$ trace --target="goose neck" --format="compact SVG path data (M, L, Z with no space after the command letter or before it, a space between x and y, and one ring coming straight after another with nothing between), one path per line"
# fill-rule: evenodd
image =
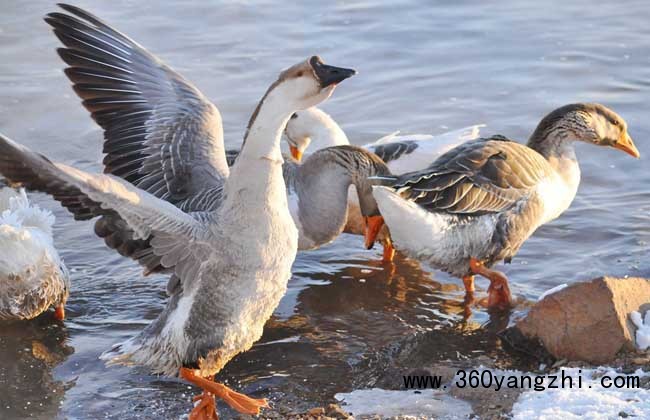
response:
M245 137L244 142L240 156L237 160L258 159L264 159L279 163L283 162L280 147L281 136L285 126L293 111L287 99L278 92L271 90L260 102L252 117Z

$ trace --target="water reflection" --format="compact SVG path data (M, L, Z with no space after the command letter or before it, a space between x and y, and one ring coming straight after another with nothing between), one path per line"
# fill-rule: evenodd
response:
M285 318L276 317L267 323L263 339L250 351L241 355L227 366L223 375L241 386L245 391L273 396L279 404L287 404L287 398L300 409L330 402L334 393L359 387L384 385L395 388L395 375L411 368L427 366L434 362L467 360L482 354L503 357L497 333L508 325L512 311L486 315L484 324L465 316L464 289L459 284L436 281L419 263L398 256L395 265L385 265L377 260L328 260L329 267L336 266L339 270L310 275L310 279L319 281L303 289L297 295L294 314Z
M68 333L63 323L53 322L51 313L47 312L34 320L8 323L0 325L0 391L0 418L6 419L27 417L56 418L64 397L65 390L75 383L67 383L54 379L53 370L73 353L74 349L67 344Z

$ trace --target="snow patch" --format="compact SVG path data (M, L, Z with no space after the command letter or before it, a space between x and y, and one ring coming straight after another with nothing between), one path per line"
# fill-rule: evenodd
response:
M341 402L344 409L356 416L373 415L379 415L383 417L404 416L411 416L441 419L464 419L469 417L473 412L469 403L452 397L440 391L431 389L419 390L385 390L377 388L372 389L356 390L349 393L340 393L335 395L336 399Z
M630 313L630 318L634 324L637 328L636 333L636 345L638 349L645 350L650 346L650 310L645 312L645 316L643 320L641 315L638 311L634 311Z
M542 300L546 297L555 293L567 287L569 285L565 283L552 288L544 292L539 296L538 301Z
M638 418L650 418L650 390L642 388L625 388L619 389L602 387L601 378L606 375L612 378L619 376L628 376L606 367L600 367L595 369L582 369L580 373L578 368L563 368L564 374L575 378L582 375L582 386L579 390L575 387L569 388L547 389L543 391L527 391L521 394L513 407L512 414L512 420L536 419L543 420L566 419L570 420L586 418L591 419L611 419L619 417L619 413L624 412L631 417ZM641 377L650 375L639 369L633 375ZM544 385L548 385L547 379ZM556 372L560 375L561 371Z

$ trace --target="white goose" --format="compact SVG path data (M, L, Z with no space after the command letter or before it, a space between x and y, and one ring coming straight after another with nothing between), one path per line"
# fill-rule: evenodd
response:
M214 395L242 413L257 414L267 401L252 399L209 380L235 355L250 348L261 336L263 327L285 293L297 249L298 234L288 208L280 148L281 132L293 111L319 103L331 95L337 83L352 75L355 71L324 65L317 56L284 71L264 96L250 121L242 151L223 187L223 197L212 211L187 212L117 177L89 173L61 164L52 162L0 134L0 172L13 181L50 194L64 205L72 201L94 215L112 213L119 216L135 233L135 239L147 239L161 265L174 273L169 285L170 300L162 314L137 337L116 347L105 356L118 363L133 362L147 366L154 372L169 375L176 374L204 389L201 402L195 409L195 415L211 416L215 408Z
M437 135L420 134L400 135L393 133L361 147L372 152L384 161L393 175L424 169L439 156L462 143L478 138L481 125L475 125ZM286 127L285 133L292 156L299 161L308 150L312 152L328 147L350 144L347 135L331 116L317 107L313 107L293 114ZM352 234L363 235L366 230L377 231L377 236L384 248L383 261L393 261L394 251L387 228L380 229L380 218L362 214L356 194L351 190L348 199L348 218L344 231ZM366 243L366 247L371 248L372 244Z
M135 42L92 15L74 6L60 5L71 14L51 13L45 18L66 47L58 52L70 67L65 70L86 107L104 130L105 171L111 175L95 175L51 162L6 138L0 140L0 171L10 179L24 182L26 187L48 192L80 220L101 216L94 228L109 246L145 265L147 271L172 272L167 288L170 299L164 312L139 335L102 356L114 362L132 362L148 366L153 372L181 376L205 390L191 418L214 418L216 395L241 413L256 414L267 402L246 397L210 380L234 355L246 350L261 336L263 327L284 293L297 248L297 231L289 212L279 143L286 123L293 112L316 105L331 95L337 83L355 74L354 70L328 66L315 56L284 71L269 88L252 115L238 160L230 170L226 163L220 112L191 84Z
M479 124L436 135L420 134L401 135L397 132L385 136L371 143L360 146L374 153L386 163L393 174L398 174L423 169L439 156L454 147L466 141L476 139L479 135L480 128L484 126ZM300 161L308 150L312 153L323 148L350 144L349 140L344 131L332 117L316 106L308 109L294 113L288 123L285 132L291 153L296 160Z
M518 251L527 238L540 226L560 216L570 205L577 192L580 179L580 171L574 147L577 141L616 148L638 158L639 153L627 132L627 123L618 115L601 104L579 103L558 108L543 118L530 138L527 146L498 136L467 142L449 151L423 170L382 179L384 186L374 187L374 194L383 217L400 249L413 257L424 260L437 268L463 278L468 296L474 292L474 275L478 274L490 279L488 306L501 308L511 306L511 297L506 276L489 268L500 260L509 261ZM371 236L366 239L371 242L375 239Z
M23 188L15 189L7 185L0 178L0 320L25 320L34 318L51 307L55 308L54 317L59 320L65 319L64 307L69 295L70 284L68 271L53 244L52 229L55 219L53 214L49 211L30 204Z

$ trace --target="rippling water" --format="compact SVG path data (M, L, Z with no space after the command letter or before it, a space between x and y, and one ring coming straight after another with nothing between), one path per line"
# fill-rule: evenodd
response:
M238 147L250 112L279 70L312 54L319 54L332 64L356 67L361 74L343 84L324 107L342 126L354 142L361 144L393 131L435 133L476 123L488 124L483 134L499 133L524 141L544 114L563 103L599 100L617 111L629 122L630 132L644 158L650 153L648 111L650 80L650 10L645 1L601 4L591 1L504 2L448 2L404 1L391 5L378 1L235 2L125 1L79 3L137 40L195 83L222 110L228 146ZM335 393L377 384L395 352L415 336L426 338L418 360L474 358L479 354L505 358L493 333L509 319L491 319L480 309L464 321L460 282L401 257L392 270L379 264L379 251L362 251L360 237L345 236L321 250L298 255L288 293L258 345L232 362L220 376L246 392L251 392L298 410L330 401ZM76 222L51 200L36 195L34 199L57 214L56 242L72 273L73 287L65 326L51 325L49 318L0 328L0 418L160 418L186 413L193 390L179 382L147 375L141 368L105 367L96 357L111 345L133 335L158 314L165 302L163 277L142 278L137 265L110 252L92 233L92 224ZM649 275L647 244L650 239L650 175L645 158L637 162L622 153L586 146L578 151L584 177L574 205L558 220L539 229L509 266L500 267L510 276L516 296L530 300L557 284L588 279L604 273L619 275ZM70 89L54 50L59 44L41 18L55 7L48 1L3 0L0 18L0 130L47 156L89 170L100 171L101 134ZM519 305L513 316L525 310L526 304Z

